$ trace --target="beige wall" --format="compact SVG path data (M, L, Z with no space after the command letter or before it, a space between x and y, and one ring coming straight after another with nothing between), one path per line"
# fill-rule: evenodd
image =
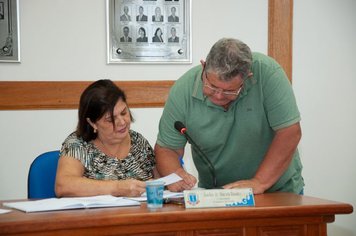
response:
M0 63L0 80L94 80L102 78L109 78L115 80L157 80L176 79L189 68L199 63L199 59L204 58L213 43L221 37L235 37L241 39L251 46L253 51L267 52L267 0L192 0L193 65L106 65L105 1L65 0L38 0L20 1L21 41L21 64ZM356 20L356 0L295 0L294 5L294 22L293 85L302 115L303 136L300 146L306 183L305 194L350 203L356 206L356 191L354 187L356 159L356 104L356 79L354 73L356 46L356 28L354 24ZM66 136L76 127L76 110L48 110L44 111L0 111L0 162L0 200L26 198L28 168L34 157L45 151L57 149ZM161 108L132 109L136 120L132 127L146 136L154 146ZM356 235L356 215L337 216L335 223L329 225L329 235ZM194 172L194 168L188 159L187 168Z

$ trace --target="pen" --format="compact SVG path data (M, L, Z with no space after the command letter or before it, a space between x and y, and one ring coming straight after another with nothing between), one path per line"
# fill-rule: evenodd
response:
M179 156L179 159L181 167L185 170L186 170L184 164L183 156Z
M184 203L184 198L165 198L163 201L164 204L172 204L183 205Z

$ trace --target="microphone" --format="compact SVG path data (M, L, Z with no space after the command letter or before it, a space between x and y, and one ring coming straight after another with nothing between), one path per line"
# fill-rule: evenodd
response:
M187 132L187 129L184 124L180 121L176 121L174 124L175 129L183 135L185 136L188 141L199 155L198 155L207 165L211 174L213 183L213 187L216 188L217 186L216 172L214 167L209 159L205 154L189 135Z

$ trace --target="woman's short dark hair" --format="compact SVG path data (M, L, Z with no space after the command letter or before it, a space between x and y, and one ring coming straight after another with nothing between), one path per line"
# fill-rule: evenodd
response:
M89 85L84 91L81 95L80 100L78 114L78 123L76 132L79 138L80 136L85 141L91 141L97 137L97 133L94 133L93 127L88 123L87 118L89 118L91 122L95 123L98 120L102 118L104 114L109 113L114 126L115 126L114 119L113 111L115 106L120 99L126 103L126 96L123 90L114 84L111 80L106 79L104 80L99 80ZM131 119L132 121L131 112L130 114Z
M146 37L146 32L145 28L141 27L138 29L144 32L144 37Z

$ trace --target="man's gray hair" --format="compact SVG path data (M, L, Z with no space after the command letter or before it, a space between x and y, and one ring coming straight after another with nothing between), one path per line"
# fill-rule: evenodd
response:
M227 81L241 73L242 79L246 79L250 71L251 66L252 62L252 56L250 48L246 44L239 40L231 38L222 38L214 44L209 53L206 59L205 71L212 72L218 75L220 80Z

